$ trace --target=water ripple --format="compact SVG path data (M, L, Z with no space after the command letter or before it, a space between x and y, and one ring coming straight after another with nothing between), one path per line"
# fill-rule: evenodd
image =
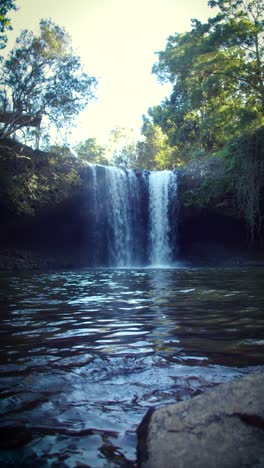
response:
M1 295L0 386L0 445L11 466L32 465L37 461L38 466L54 465L69 466L131 466L135 463L136 427L149 407L187 399L218 383L230 380L264 366L263 276L261 270L246 270L176 269L119 270L88 270L63 273L25 274L19 273L0 276Z

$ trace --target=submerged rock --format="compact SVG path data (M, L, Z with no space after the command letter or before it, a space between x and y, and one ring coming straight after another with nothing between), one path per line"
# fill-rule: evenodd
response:
M144 468L190 468L257 467L264 467L264 374L254 373L234 382L220 385L216 388L190 400L149 411L143 420L138 430L138 451L139 467Z

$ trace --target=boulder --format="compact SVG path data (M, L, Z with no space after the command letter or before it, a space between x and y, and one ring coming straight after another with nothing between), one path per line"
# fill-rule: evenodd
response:
M231 468L252 467L259 468L264 467L264 373L254 373L230 383L223 384L192 399L149 411L143 420L138 430L138 459L140 468Z

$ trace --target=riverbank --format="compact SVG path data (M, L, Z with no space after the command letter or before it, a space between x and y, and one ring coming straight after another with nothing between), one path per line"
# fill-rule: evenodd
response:
M81 252L77 251L71 255L64 253L60 254L56 253L52 255L50 252L37 252L23 249L12 248L0 250L0 271L39 271L62 270L69 270L75 268L82 268L87 267L87 263L85 255L85 252Z
M76 250L76 252L71 254L54 252L38 252L29 250L14 248L0 249L0 271L55 271L77 269L87 268L88 261L86 250ZM258 253L249 255L230 255L225 251L225 255L220 258L216 256L205 257L201 251L199 256L194 257L190 254L189 258L179 258L172 267L205 267L227 268L246 267L264 267L264 256L260 257ZM141 264L132 266L132 269L143 268L147 267Z

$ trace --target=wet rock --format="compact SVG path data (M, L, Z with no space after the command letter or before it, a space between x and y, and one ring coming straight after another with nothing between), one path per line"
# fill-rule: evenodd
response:
M219 468L228 467L232 468L249 467L262 468L264 463L264 374L255 373L230 383L219 385L218 387L190 400L149 411L143 420L138 431L138 449L139 467L144 468Z
M17 249L4 249L0 251L0 271L31 271L39 270L43 271L50 270L67 269L76 267L79 268L85 266L85 256L83 264L80 260L78 256L66 256L68 255L60 256L53 256L42 254L42 255L35 252Z

